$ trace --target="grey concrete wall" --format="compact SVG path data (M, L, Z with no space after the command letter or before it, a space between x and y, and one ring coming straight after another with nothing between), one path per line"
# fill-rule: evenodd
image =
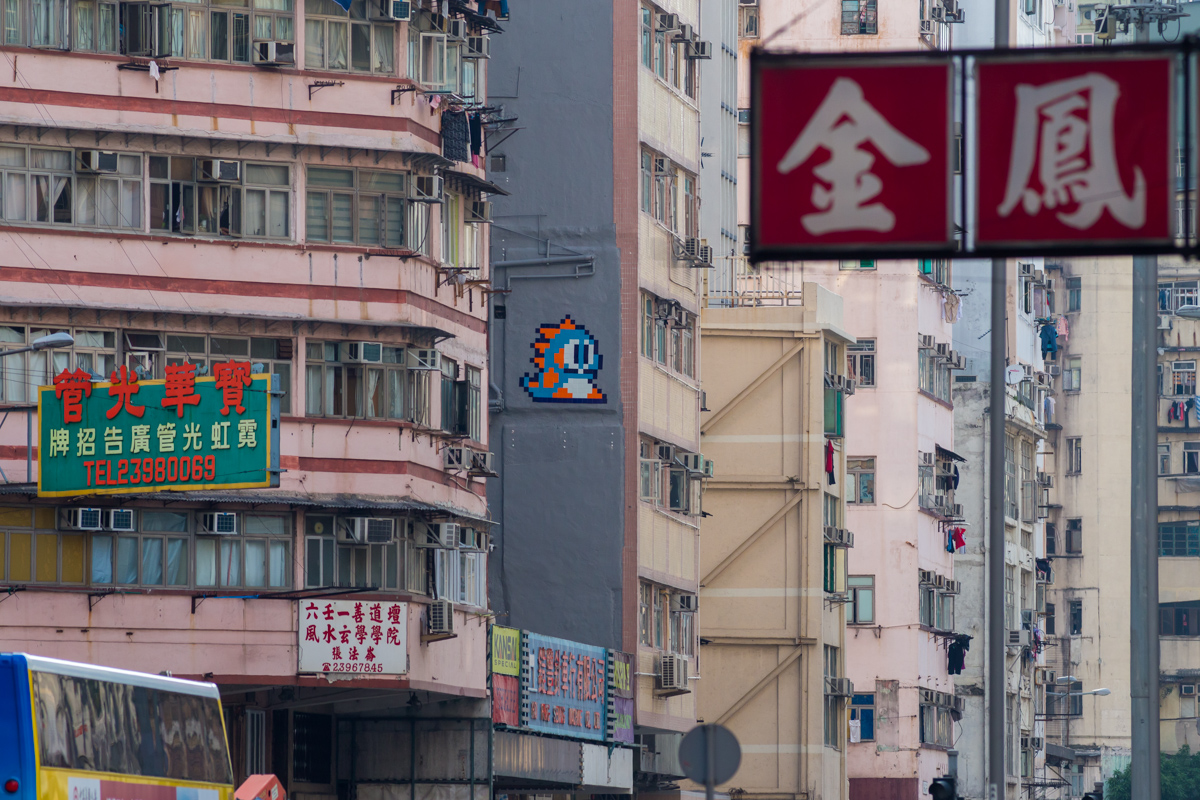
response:
M606 647L621 647L624 452L620 395L620 274L613 219L613 154L612 9L609 3L568 3L533 0L517 4L503 36L495 37L490 66L490 96L521 129L491 153L506 156L506 170L490 176L513 195L496 199L491 258L494 284L512 292L494 295L491 326L493 401L491 440L499 477L489 481L487 498L497 525L489 578L491 602L499 623ZM535 402L520 382L523 376L534 373L532 345L542 325L558 323L568 315L596 339L603 362L596 383L607 399L602 403ZM547 258L559 260L548 266L506 266L503 262Z
M737 198L735 180L737 173L737 37L738 5L732 2L701 2L701 36L712 42L713 59L699 61L702 152L700 176L701 199L700 216L700 236L707 239L716 256L740 255L737 222Z

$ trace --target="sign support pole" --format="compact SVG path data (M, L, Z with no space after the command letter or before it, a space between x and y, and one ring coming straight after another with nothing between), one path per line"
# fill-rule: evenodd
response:
M1151 800L1160 799L1159 690L1157 483L1156 453L1157 449L1157 256L1134 256L1132 260L1131 489L1130 658L1132 737L1131 796ZM1149 42L1149 20L1144 13L1136 18L1138 43Z
M992 261L989 438L989 479L987 569L987 681L986 686L989 800L1002 800L1007 796L1005 760L1006 732L1006 682L1005 655L1007 634L1004 623L1004 574L1006 541L1004 523L1004 458L1007 390L1005 377L1007 337L1006 333L1007 259L995 257ZM994 50L1008 49L1010 35L1009 0L994 0Z

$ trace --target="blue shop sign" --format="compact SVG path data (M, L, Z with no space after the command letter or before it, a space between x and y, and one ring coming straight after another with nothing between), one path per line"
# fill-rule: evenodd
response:
M607 680L606 649L533 633L527 633L529 668L524 677L524 698L528 704L527 728L545 733L602 741L606 738L607 712L606 696Z

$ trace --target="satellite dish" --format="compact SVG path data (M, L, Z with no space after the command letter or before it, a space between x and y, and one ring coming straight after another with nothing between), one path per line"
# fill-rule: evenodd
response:
M1018 365L1012 365L1005 368L1005 383L1011 385L1021 383L1025 378L1025 372L1022 366Z

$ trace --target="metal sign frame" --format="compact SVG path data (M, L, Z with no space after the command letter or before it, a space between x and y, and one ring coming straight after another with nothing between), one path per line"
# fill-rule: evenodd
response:
M1168 145L1168 174L1176 176L1168 188L1167 214L1175 216L1175 198L1181 194L1185 225L1191 217L1190 191L1196 184L1193 168L1196 147L1192 117L1199 102L1192 97L1199 44L1189 38L1175 45L1139 44L1092 48L1048 48L1036 50L962 50L939 52L886 52L875 57L861 54L829 53L817 54L754 50L751 55L751 192L750 263L795 260L828 260L842 258L878 259L1096 256L1170 254L1200 257L1200 243L1191 231L1178 231L1174 219L1169 222L1174 238L1156 243L1133 241L1020 242L1001 246L979 245L973 240L978 198L978 109L968 105L968 82L974 82L976 63L995 63L1007 60L1087 60L1138 55L1174 56L1171 122L1173 147ZM795 66L819 67L935 63L951 63L954 85L949 95L951 132L956 120L962 123L960 174L951 173L951 187L947 193L955 246L948 248L912 246L908 244L862 243L843 245L794 246L764 245L760 238L762 146L762 79L764 70ZM1176 152L1182 153L1182 175L1169 168ZM960 219L969 229L957 228Z

